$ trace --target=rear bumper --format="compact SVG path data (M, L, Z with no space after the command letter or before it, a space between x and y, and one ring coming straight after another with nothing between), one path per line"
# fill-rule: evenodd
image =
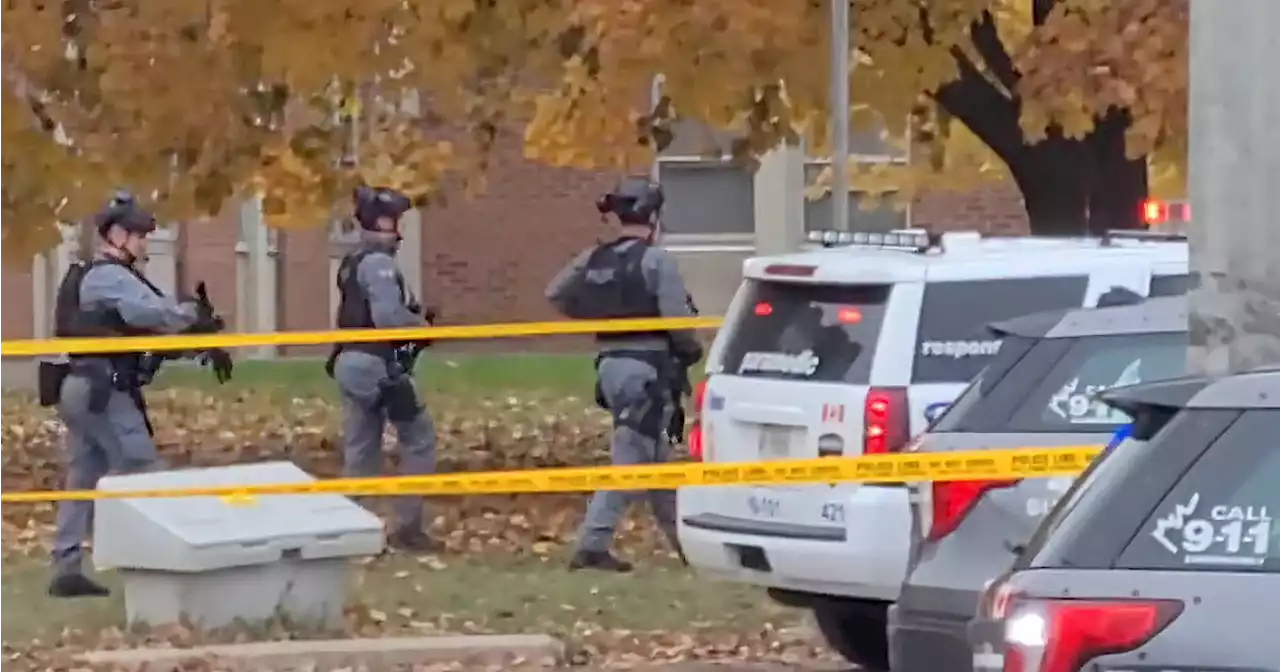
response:
M887 622L891 667L896 672L925 672L936 670L967 672L972 669L973 655L967 627L975 615L978 593L960 590L922 590L908 583L898 603L890 607Z
M840 527L787 524L741 518L715 513L717 495L735 496L730 488L705 487L680 489L678 496L679 538L688 561L702 576L791 591L890 602L897 599L906 568L910 529L910 515L906 489L898 487L863 486L853 491L846 499L846 522Z
M889 607L887 631L889 640L890 668L896 672L932 672L936 670L946 670L950 672L966 672L971 671L974 659L967 633L967 625L969 618L955 615L926 614L908 609L900 603Z

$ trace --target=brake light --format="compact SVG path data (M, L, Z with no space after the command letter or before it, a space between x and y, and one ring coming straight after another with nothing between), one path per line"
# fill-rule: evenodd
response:
M787 264L771 264L764 269L765 274L778 276L799 277L810 277L816 272L816 267L809 265Z
M872 388L868 393L864 403L864 454L881 454L900 451L906 443L909 437L906 390L902 388Z
M770 303L761 301L755 304L753 311L756 316L764 317L772 314L773 310Z
M702 409L706 391L707 380L703 379L694 386L691 394L693 415L694 419L687 434L687 447L691 457L696 460L702 461L703 457L704 439L700 419Z
M990 480L988 481L962 481L942 482L936 481L931 484L931 523L926 538L930 541L939 541L955 530L983 495L993 489L1010 487L1016 484L1019 480Z
M838 310L837 315L837 320L842 324L855 324L861 321L862 317L862 313L859 309L852 307L845 307Z
M1009 606L1009 615L1005 623L1003 672L1077 672L1089 661L1099 656L1132 651L1150 640L1181 614L1183 604L1175 600L1135 600L1033 599L1013 597Z

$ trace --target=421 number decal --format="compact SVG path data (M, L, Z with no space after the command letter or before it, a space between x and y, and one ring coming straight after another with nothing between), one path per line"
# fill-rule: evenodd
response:
M1208 508L1207 515L1196 515L1200 507L1200 496L1197 492L1184 504L1175 504L1173 511L1157 520L1151 536L1171 553L1182 556L1186 564L1215 564L1241 566L1260 566L1266 559L1271 539L1272 521L1265 506L1242 506L1216 505Z

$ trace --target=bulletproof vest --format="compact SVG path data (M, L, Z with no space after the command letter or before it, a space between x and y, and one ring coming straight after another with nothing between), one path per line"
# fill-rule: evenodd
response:
M106 265L120 265L137 277L153 291L162 294L154 286L129 265L114 259L98 259L91 262L80 261L70 267L59 286L55 302L54 326L56 338L105 338L156 334L155 330L143 329L129 325L115 308L102 306L91 309L83 308L80 301L81 289L85 276L94 268ZM133 360L140 357L140 353L105 353L91 355L116 360Z
M566 314L576 319L591 319L595 320L652 318L661 316L657 297L648 285L643 273L642 260L650 245L638 238L624 237L598 246L592 252L569 286L566 298ZM596 335L599 340L623 340L644 335L664 336L666 332L622 332ZM622 247L625 241L635 241L630 246Z
M365 250L355 251L343 258L336 275L336 284L340 294L339 303L336 318L336 326L341 329L371 329L376 328L372 315L369 299L365 290L360 284L357 271L361 262L375 250ZM399 343L343 344L343 349L375 351L381 355L389 346L394 347ZM400 299L403 303L406 298L405 283L402 275L396 274L400 293Z

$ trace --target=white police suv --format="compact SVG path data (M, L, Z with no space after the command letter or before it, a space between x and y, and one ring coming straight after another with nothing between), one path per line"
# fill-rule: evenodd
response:
M696 420L689 437L690 450L698 460L720 463L898 452L938 414L999 350L1002 342L985 332L985 324L1047 309L1096 305L1099 297L1117 286L1144 296L1184 294L1189 285L1186 237L1135 232L1098 238L985 238L969 231L935 235L909 230L891 233L811 232L816 248L790 255L749 259L744 264L744 277L707 358L707 378L694 393ZM824 485L688 487L679 491L679 537L691 566L708 576L766 586L779 601L812 608L823 632L836 650L869 669L886 668L885 620L887 607L896 599L905 574L911 522L905 486Z

